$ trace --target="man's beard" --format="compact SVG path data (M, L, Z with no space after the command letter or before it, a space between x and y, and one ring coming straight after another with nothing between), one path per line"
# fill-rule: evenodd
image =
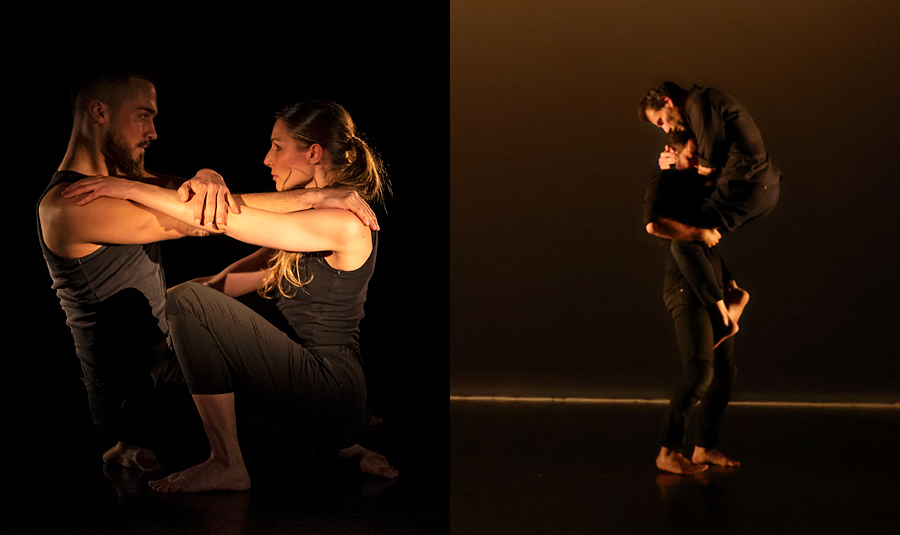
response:
M110 131L106 135L103 142L102 153L117 171L130 179L139 179L143 176L144 166L144 153L136 158L131 157L131 151L127 146L122 137Z

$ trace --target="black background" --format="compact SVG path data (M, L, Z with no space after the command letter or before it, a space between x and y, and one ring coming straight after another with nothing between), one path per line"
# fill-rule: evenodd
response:
M899 189L896 153L898 65L900 9L878 1L783 2L771 0L737 3L707 0L618 2L572 0L550 3L527 0L520 2L451 2L451 393L613 397L666 397L680 371L673 329L662 302L662 253L643 227L640 202L666 140L662 131L637 120L637 100L644 90L662 80L717 87L741 100L756 120L770 155L784 173L781 202L773 214L724 238L719 246L736 280L752 294L736 340L739 400L896 401L898 373L897 314L897 202Z
M320 5L297 4L264 12L262 4L222 16L211 11L163 10L151 4L138 14L73 12L71 20L55 10L53 24L45 17L10 20L16 27L5 32L3 149L7 190L4 226L12 240L6 244L7 304L4 325L4 423L19 466L43 463L69 445L95 440L71 337L36 239L35 205L65 153L71 128L68 87L82 60L97 49L125 50L156 69L159 112L156 122L158 139L147 149L147 169L188 178L205 166L219 171L234 192L273 191L269 169L263 166L275 113L282 106L310 98L330 99L345 105L361 131L386 162L394 193L379 212L381 231L377 268L370 285L360 341L381 417L404 429L427 428L427 440L446 436L448 401L448 271L447 66L446 11L443 7ZM169 286L191 278L213 274L256 248L218 237L205 239L190 238L164 243L163 262Z

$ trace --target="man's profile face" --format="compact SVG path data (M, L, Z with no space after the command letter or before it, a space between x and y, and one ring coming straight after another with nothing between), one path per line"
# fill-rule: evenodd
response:
M128 178L135 179L142 177L145 150L151 141L157 138L154 123L154 118L158 112L155 88L149 81L134 77L131 97L122 102L117 110L112 111L110 115L110 126L104 137L102 149L104 156L110 160L116 168Z
M662 129L667 133L674 129L677 130L685 130L682 116L680 110L674 104L671 99L667 97L663 97L665 104L661 109L655 110L647 107L644 111L649 123Z

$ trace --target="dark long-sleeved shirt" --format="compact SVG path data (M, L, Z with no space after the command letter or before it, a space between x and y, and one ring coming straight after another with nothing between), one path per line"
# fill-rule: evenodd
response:
M729 95L715 88L710 87L706 88L694 85L688 94L685 105L685 120L693 131L697 141L699 165L706 167L717 168L719 180L748 180L757 181L767 184L778 184L781 180L782 173L770 160L765 148L760 132L753 118L741 103Z

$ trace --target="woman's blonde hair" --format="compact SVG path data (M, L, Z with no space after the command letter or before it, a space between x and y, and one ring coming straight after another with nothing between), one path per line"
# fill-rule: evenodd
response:
M318 144L330 155L331 165L325 170L329 180L327 189L355 190L366 202L382 204L385 190L390 191L385 172L385 168L378 155L359 134L348 112L339 104L327 101L311 100L285 107L274 117L285 122L293 139L306 145ZM268 275L258 293L268 298L276 289L285 297L293 297L298 289L311 282L312 276L306 273L306 252L277 251L270 259L268 265Z

